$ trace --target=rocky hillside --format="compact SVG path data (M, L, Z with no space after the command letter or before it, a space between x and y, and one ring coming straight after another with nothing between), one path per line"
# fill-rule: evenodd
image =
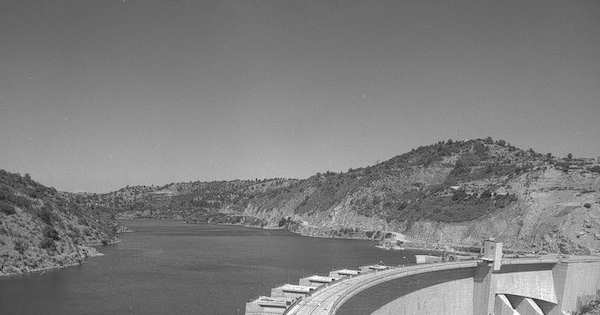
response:
M22 176L0 170L0 276L25 273L33 271L72 265L81 263L85 257L96 253L95 249L85 246L92 244L107 244L116 240L115 235L117 228L115 216L105 209L90 207L83 207L75 203L68 194L59 193L53 188L46 187L32 180L28 175Z
M594 159L556 158L549 153L541 154L531 149L525 150L514 147L502 140L495 141L489 138L459 141L449 140L418 148L376 165L340 173L324 172L303 180L275 179L250 181L174 183L161 187L130 187L105 195L93 196L101 204L122 208L122 217L179 217L189 222L233 223L275 228L286 228L302 234L316 236L375 238L388 238L388 244L398 241L444 245L477 245L484 237L495 237L504 242L509 249L573 253L596 253L600 246L600 167Z
M176 218L181 219L196 215L210 214L216 217L222 212L234 214L242 212L254 198L266 198L273 197L282 190L298 182L298 180L280 179L245 180L178 183L173 183L162 186L128 186L119 190L105 194L78 193L70 194L77 204L90 206L95 205L119 210L118 217L134 219L155 218Z

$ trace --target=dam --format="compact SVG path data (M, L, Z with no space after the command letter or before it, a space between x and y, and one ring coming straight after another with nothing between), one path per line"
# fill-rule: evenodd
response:
M566 257L502 258L502 242L485 241L481 258L454 262L439 262L406 266L388 266L376 265L332 271L328 276L313 276L300 279L297 285L288 284L272 289L270 297L264 296L246 304L246 315L273 314L306 315L356 315L361 314L384 315L437 314L493 315L552 315L575 314L580 308L600 295L600 257Z

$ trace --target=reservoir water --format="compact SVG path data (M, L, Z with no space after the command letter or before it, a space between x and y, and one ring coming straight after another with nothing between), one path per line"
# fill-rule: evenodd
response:
M105 256L88 258L83 265L16 277L0 278L0 315L29 314L184 314L244 314L245 303L260 295L269 295L271 288L284 283L297 283L299 278L316 274L326 275L331 269L354 268L362 265L383 262L387 264L402 264L409 260L414 263L414 251L386 251L375 248L375 243L370 241L302 237L284 230L265 230L234 226L223 226L196 224L187 224L173 220L125 221L135 232L120 235L121 243L98 248Z

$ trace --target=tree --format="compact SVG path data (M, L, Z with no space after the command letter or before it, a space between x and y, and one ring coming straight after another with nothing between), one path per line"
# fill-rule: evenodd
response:
M492 194L492 192L488 189L485 190L481 193L480 198L488 199L491 198Z
M16 213L16 212L13 206L2 201L0 201L0 212L1 212L7 215L11 215Z
M48 238L54 240L60 240L60 237L58 231L55 231L57 230L51 227L47 226L43 229L43 235Z
M580 314L585 314L590 312L594 310L594 307L593 307L589 305L585 305L581 307Z
M18 240L14 240L14 249L20 253L21 254L23 254L25 250L27 250L29 247L28 243L20 239L16 239Z
M572 160L573 156L572 153L568 153L567 158L568 160Z
M468 195L464 189L459 189L455 191L452 198L453 201L461 201L468 197Z
M43 206L39 211L37 214L40 219L45 223L49 225L52 225L52 222L54 218L53 214L51 210L48 206Z
M281 218L278 223L278 227L283 227L287 221L286 220L285 218Z

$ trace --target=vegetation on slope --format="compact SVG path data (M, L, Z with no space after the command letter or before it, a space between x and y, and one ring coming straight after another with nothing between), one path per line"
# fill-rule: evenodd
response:
M445 222L460 222L473 220L505 207L516 200L515 196L495 193L497 189L509 178L554 159L550 154L543 155L530 150L522 151L501 140L494 142L491 138L465 141L442 141L433 145L421 147L371 167L352 169L344 173L319 173L305 180L278 179L177 183L173 183L163 186L144 186L126 187L118 191L103 195L86 196L86 202L93 202L119 209L122 217L167 217L190 218L194 221L223 216L219 213L240 214L249 208L268 213L285 205L288 215L308 215L327 211L352 196L349 206L362 216L382 218L388 222L403 222L408 224L418 220L431 220Z
M18 274L36 270L63 266L79 263L88 255L92 254L94 250L85 246L89 244L106 244L115 240L115 234L117 227L114 215L104 209L92 207L83 207L72 201L69 196L58 192L53 188L46 187L32 180L28 174L24 176L0 170L0 275Z
M324 176L317 176L315 190L311 195L305 197L304 207L299 207L296 212L315 211L323 211L338 203L349 195L355 194L351 201L351 207L358 213L366 217L376 217L385 219L389 223L393 221L409 223L420 220L429 220L445 222L460 222L474 220L494 211L505 207L517 198L513 195L495 193L499 186L511 176L515 176L543 162L545 157L532 151L524 152L506 144L502 141L495 143L490 139L454 142L450 140L419 148L374 166L338 174L328 173Z
M106 194L90 194L86 193L72 194L74 199L80 204L87 204L100 205L112 209L117 212L120 218L188 218L195 215L210 219L211 215L220 216L219 212L237 213L242 211L256 198L274 198L298 180L288 179L269 179L257 180L242 180L203 182L173 183L162 186L128 186L117 191Z
M437 242L441 241L436 229L451 225L462 227L461 233L447 232L445 237L454 241L462 241L483 235L494 236L506 235L520 239L523 244L529 235L490 229L488 234L477 227L505 213L512 213L514 219L506 218L498 225L511 231L539 231L530 227L527 209L541 207L530 202L530 187L538 187L542 182L550 180L554 190L574 185L578 181L571 175L579 172L591 175L588 189L595 189L593 178L599 177L600 167L587 160L568 157L559 159L549 153L541 154L531 149L521 150L502 140L495 141L489 138L460 141L448 140L417 148L372 166L354 169L339 173L330 172L318 173L304 180L286 179L242 180L206 182L174 183L163 186L144 186L126 187L118 191L102 195L81 195L80 202L116 208L122 218L161 217L181 218L189 222L203 222L239 224L288 229L308 235L358 237L386 236L388 231ZM556 179L542 179L548 174ZM592 201L591 210L597 209Z

